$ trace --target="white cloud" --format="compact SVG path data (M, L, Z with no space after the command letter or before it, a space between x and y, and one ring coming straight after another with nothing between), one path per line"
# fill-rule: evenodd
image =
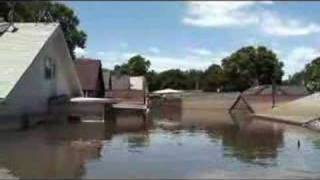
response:
M212 52L210 50L202 48L197 48L199 49L192 49L190 50L193 54L203 56L208 56L212 55Z
M111 51L103 52L105 51L100 51L96 53L99 59L101 59L103 67L111 69L116 65L118 65L127 62L128 59L135 55L139 54L140 53L132 52L126 52L118 51L120 52L115 51Z
M306 24L294 19L285 20L280 18L278 15L269 12L264 14L262 20L261 27L263 31L269 34L277 36L297 36L308 35L313 33L320 32L320 25L313 23Z
M160 49L156 47L151 47L147 50L150 52L154 54L159 54L160 53Z
M187 16L183 20L184 23L190 25L204 27L215 27L232 26L234 25L241 26L249 24L253 24L258 22L258 17L251 11L251 7L260 2L250 1L217 1L213 2L188 2L188 7Z
M296 72L300 71L304 68L306 64L310 63L315 58L320 56L320 50L310 47L297 47L288 53L288 55L283 58L285 74L286 76L294 74Z
M255 9L256 5L260 4L265 6L275 4L271 1L217 1L215 2L188 2L187 5L188 9L186 15L183 19L183 23L194 26L203 27L227 27L255 25L258 25L263 32L270 35L279 36L299 36L308 35L313 33L320 32L320 25L316 23L311 22L309 23L305 23L300 20L292 18L284 18L277 14L273 11L268 11L264 9Z
M74 50L74 52L77 58L82 57L83 57L89 53L84 49L79 47L76 47Z

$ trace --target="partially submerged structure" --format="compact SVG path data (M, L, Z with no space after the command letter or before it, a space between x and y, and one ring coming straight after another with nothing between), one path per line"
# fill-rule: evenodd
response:
M105 95L105 87L102 70L102 65L100 60L88 59L87 57L86 59L82 58L83 59L77 59L76 62L76 67L77 71L80 81L82 87L83 93L85 97L104 97Z
M237 109L241 110L246 109L251 112L257 113L263 111L269 110L272 109L273 105L273 94L272 85L260 85L262 86L257 86L250 88L243 92L238 97L230 108L230 111L237 110ZM275 106L279 106L283 103L292 101L305 96L309 95L309 93L305 87L301 86L276 86L275 89Z
M77 74L65 40L64 35L58 23L15 23L16 31L10 31L10 28L1 28L0 39L0 96L1 100L0 105L0 121L13 121L13 119L23 119L24 122L29 121L29 117L46 117L49 113L51 104L62 97L69 98L82 95L81 88ZM8 24L2 23L0 27L8 26Z
M229 110L231 113L239 111L243 112L244 111L251 113L253 117L261 119L271 120L272 121L283 122L291 124L307 126L313 128L320 129L320 93L315 93L310 95L304 87L291 86L280 86L275 93L276 105L272 109L272 91L268 90L262 90L258 88L253 88L239 95L238 97Z
M106 86L110 89L106 89L106 96L118 99L124 103L133 104L146 104L148 92L148 88L146 80L144 76L139 76L117 75L111 75L110 73L106 73L104 74L105 80L105 82L109 82L109 84L104 86L106 87Z
M308 90L303 86L292 85L288 86L284 85L278 85L280 86L275 86L275 93L276 95L291 96L296 96L300 97L301 96L305 96L309 94ZM244 91L242 94L246 96L267 96L272 95L272 85L258 85L260 86L255 86Z
M306 125L314 121L319 121L320 119L320 93L315 93L310 95L281 105L273 109L264 111L257 112L254 116L260 118L273 120L280 121L293 124L302 125ZM316 128L320 129L320 126Z

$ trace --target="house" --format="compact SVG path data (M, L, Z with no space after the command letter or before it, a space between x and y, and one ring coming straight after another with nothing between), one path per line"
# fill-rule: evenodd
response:
M105 72L104 76L105 82L109 82L109 85L105 86L106 87L106 96L109 97L116 98L126 103L132 104L146 104L147 102L146 98L148 93L148 88L146 80L144 76L140 76L118 75L112 75L109 71L109 73Z
M11 30L10 24L2 23L0 25L2 32L0 32L0 121L11 121L14 119L24 119L24 123L27 117L36 117L48 114L50 102L61 97L65 97L69 98L82 95L80 83L71 57L62 31L59 24L55 23L14 23L15 29Z
M85 97L104 97L105 93L105 86L103 78L102 67L101 61L99 60L80 58L82 59L77 59L76 63L76 67L77 71L80 81L82 87L83 93Z

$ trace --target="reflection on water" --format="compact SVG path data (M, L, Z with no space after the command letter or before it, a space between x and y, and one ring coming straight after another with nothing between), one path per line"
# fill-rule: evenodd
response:
M36 177L95 178L229 178L304 178L319 177L320 173L318 166L320 159L320 137L317 133L298 127L250 119L246 114L234 114L230 117L225 107L232 102L232 96L219 96L212 95L198 98L188 97L182 100L175 99L159 102L153 102L153 107L147 120L143 118L143 114L130 111L117 112L116 121L110 121L103 123L94 122L65 124L42 125L26 131L14 131L0 132L0 169L8 169L14 176L26 178ZM298 139L301 143L301 148L297 147ZM5 177L0 171L0 177Z

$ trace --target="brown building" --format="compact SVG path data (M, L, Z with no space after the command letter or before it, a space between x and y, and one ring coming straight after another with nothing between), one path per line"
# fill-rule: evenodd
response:
M144 76L140 76L118 75L113 75L109 72L105 71L104 74L104 80L105 84L106 96L107 97L115 98L130 104L146 104L147 99L146 99L148 92L148 88L146 80Z
M80 58L82 59L77 59L76 63L76 67L77 71L80 81L82 87L83 93L85 97L104 97L105 91L105 87L103 79L102 66L101 61L99 60L90 59L86 58Z

